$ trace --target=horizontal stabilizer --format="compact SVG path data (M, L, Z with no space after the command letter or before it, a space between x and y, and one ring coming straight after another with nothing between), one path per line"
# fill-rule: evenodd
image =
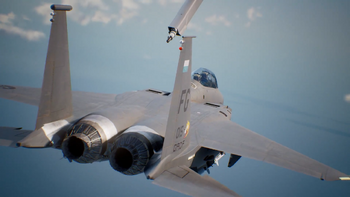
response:
M152 183L157 185L163 187L188 195L201 197L205 196L220 197L239 197L239 195L225 186L220 183L212 178L208 176L202 176L185 166L179 166L165 171L158 177L152 182Z
M23 130L20 128L4 127L0 127L0 146L17 147L16 144L16 143L24 138L32 132L31 130Z

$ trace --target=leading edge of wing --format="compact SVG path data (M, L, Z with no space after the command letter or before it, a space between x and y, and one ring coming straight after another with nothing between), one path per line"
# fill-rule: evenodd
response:
M0 98L2 98L19 102L31 105L38 106L40 101L40 99L41 89L39 88L26 87L16 86L4 85L0 85Z
M346 180L349 176L341 172L302 154L275 142L228 120L219 120L215 121L205 122L199 126L199 144L204 147L222 151L240 156L262 161L305 174L328 181L341 180Z
M157 185L163 187L188 195L201 197L205 196L226 197L239 197L239 195L214 179L208 176L202 176L185 166L178 166L165 171L152 182L152 183Z
M31 133L33 131L29 130L23 130L20 128L4 127L0 127L0 146L15 147L13 148L17 147L16 144L19 140L21 140Z
M20 86L0 85L0 98L1 98L27 104L35 106L39 106L40 100L41 88L25 87ZM85 109L97 105L112 103L115 101L116 94L94 93L95 92L72 91L73 101L73 107L74 111Z

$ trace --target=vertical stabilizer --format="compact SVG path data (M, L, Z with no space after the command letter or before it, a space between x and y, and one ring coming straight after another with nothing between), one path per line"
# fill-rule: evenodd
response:
M36 124L36 129L41 128L46 123L64 119L72 115L72 94L71 89L70 68L69 61L68 38L67 28L66 11L72 10L72 7L68 5L52 5L53 15L49 42L46 60L44 76L41 93L41 96Z
M169 154L173 158L186 149L190 142L190 117L191 109L190 111L191 85L191 78L192 56L192 37L183 37L183 42L178 64L177 71L171 102L169 114L164 141L162 153L162 159L169 156Z
M156 165L147 167L148 169L144 171L148 179L154 179L167 170L177 166L177 164L173 162L175 158L181 155L190 145L190 138L192 134L190 128L191 122L190 118L191 112L191 105L190 101L191 97L191 81L192 59L192 39L196 37L183 37L180 55L178 63L174 87L172 95L168 119L164 139L160 161ZM186 156L185 160L188 161Z

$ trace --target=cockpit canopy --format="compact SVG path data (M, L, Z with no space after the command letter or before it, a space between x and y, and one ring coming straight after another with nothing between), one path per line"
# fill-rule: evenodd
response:
M206 87L214 88L218 88L217 80L215 74L211 71L205 68L200 68L195 71L194 71L192 75L192 79L197 81L201 84Z

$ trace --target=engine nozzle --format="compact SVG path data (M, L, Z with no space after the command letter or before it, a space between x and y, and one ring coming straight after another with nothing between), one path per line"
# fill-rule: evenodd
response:
M112 147L110 159L110 164L115 170L120 172L126 175L135 175L143 172L151 156L154 154L152 146L150 142L146 137L139 133L132 132L128 133L122 135L121 137L117 139L113 147Z
M77 159L83 155L85 149L88 148L88 139L86 139L87 137L82 134L74 134L76 135L69 136L62 144L62 149L63 153L68 159L73 160Z
M71 131L68 135L64 140L62 144L62 151L65 157L67 157L69 161L73 160L79 163L91 163L95 161L103 159L103 155L102 155L105 150L101 136L99 131L94 127L86 123L79 123L73 127Z

